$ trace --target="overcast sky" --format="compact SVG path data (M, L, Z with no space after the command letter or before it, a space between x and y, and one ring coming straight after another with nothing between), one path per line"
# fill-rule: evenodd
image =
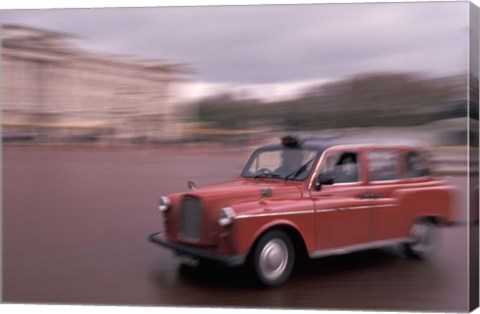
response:
M1 10L1 24L20 24L73 34L81 38L80 43L83 48L100 52L132 55L153 59L167 59L189 64L196 69L198 81L236 84L257 84L336 79L364 72L410 71L429 76L438 76L463 73L467 71L468 2L438 2L432 3L324 4L304 5L196 7L180 7L97 9L5 10Z

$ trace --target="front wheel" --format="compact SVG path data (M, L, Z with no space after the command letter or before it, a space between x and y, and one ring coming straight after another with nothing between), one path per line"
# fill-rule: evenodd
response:
M269 286L274 286L279 285L286 281L291 274L294 264L295 255L293 245L289 237L283 232L278 230L274 230L263 235L255 246L252 259L254 271L256 276L262 284Z
M411 228L410 232L410 236L411 240L404 245L405 252L409 257L417 259L426 259L430 257L434 252L438 246L439 242L439 232L438 228L434 222L427 220L422 220L414 223Z

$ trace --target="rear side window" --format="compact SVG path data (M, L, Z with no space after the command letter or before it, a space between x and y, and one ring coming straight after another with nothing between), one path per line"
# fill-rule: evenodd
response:
M369 152L367 156L368 160L369 173L370 181L383 181L394 180L398 178L397 173L397 156L396 152L392 151L384 150L374 151Z
M406 166L406 174L407 178L413 178L422 177L430 175L430 170L429 170L425 156L415 151L411 151L406 153L404 158Z

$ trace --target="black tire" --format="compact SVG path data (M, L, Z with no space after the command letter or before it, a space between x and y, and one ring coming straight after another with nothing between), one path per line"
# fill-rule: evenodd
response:
M433 221L427 220L419 220L413 224L410 231L410 235L411 241L404 244L404 251L407 256L414 259L425 260L431 257L435 251L438 246L439 240L438 227Z
M260 283L266 286L276 286L285 282L289 277L293 269L295 261L295 254L293 245L291 239L283 232L279 230L272 230L263 235L256 244L253 251L251 262L256 277Z

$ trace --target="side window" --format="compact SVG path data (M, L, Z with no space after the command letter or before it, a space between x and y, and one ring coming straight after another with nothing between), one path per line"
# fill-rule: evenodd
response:
M406 168L406 174L407 178L413 178L427 176L430 174L425 158L419 153L418 152L410 151L403 156L405 156Z
M392 151L386 151L373 151L368 153L368 159L369 173L370 181L382 181L393 180L397 179L397 156L396 152Z
M359 164L356 152L339 152L330 155L327 157L321 169L320 174L322 176L327 176L333 179L333 183L351 183L359 181L359 176L360 172L359 168Z

